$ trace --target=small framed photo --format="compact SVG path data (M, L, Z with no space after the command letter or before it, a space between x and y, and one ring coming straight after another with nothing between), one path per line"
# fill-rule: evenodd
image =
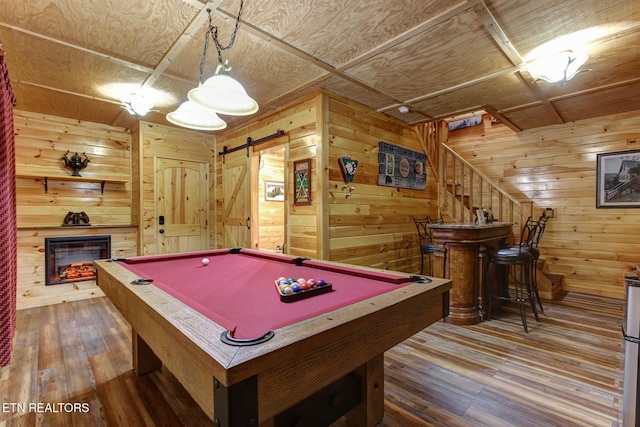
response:
M635 208L640 207L640 150L630 150L617 152L597 154L597 171L596 208Z
M265 201L284 201L285 194L284 187L284 183L282 182L265 181Z

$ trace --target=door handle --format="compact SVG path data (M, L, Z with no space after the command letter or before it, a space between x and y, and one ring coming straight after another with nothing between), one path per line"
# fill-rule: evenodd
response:
M251 227L250 222L250 217L247 217L246 221L246 225L247 229L249 229L250 231Z
M159 233L162 234L166 231L165 230L161 228L160 230L159 228Z

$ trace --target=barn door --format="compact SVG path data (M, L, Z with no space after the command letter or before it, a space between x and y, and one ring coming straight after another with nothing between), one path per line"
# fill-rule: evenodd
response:
M251 248L251 189L250 158L245 150L239 150L234 152L226 154L222 165L223 209L222 221L224 238L224 247L228 248L237 247Z
M158 253L162 254L195 251L208 249L208 207L209 203L208 164L204 163L156 157L156 208Z

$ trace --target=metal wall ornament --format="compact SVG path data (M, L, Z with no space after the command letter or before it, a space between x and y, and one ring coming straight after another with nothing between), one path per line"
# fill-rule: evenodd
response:
M83 152L84 160L77 152L69 158L67 157L70 152L68 149L65 155L60 159L63 160L66 167L70 168L73 172L72 176L80 177L81 176L79 172L83 169L86 168L90 160Z
M352 158L348 156L344 156L339 159L341 171L344 179L345 183L352 182L354 179L358 167L359 161L351 159Z
M91 225L89 217L84 211L80 212L72 212L70 211L65 217L63 221L63 226L79 226L83 225L86 226Z

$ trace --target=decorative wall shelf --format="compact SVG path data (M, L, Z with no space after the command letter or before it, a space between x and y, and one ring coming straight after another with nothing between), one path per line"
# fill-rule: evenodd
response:
M32 174L18 174L17 177L22 178L29 178L42 179L43 181L45 195L48 193L48 185L50 180L55 181L74 181L79 182L100 183L101 189L101 194L104 194L105 183L118 183L123 184L129 181L126 179L108 179L85 177L71 176L69 175L65 176L61 175L51 176L47 176Z

